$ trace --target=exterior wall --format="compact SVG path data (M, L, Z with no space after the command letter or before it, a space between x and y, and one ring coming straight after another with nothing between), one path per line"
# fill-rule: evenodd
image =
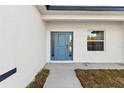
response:
M58 21L54 22L50 21L49 23L48 21L47 34L47 59L48 57L47 62L56 62L54 63L65 62L65 63L68 61L50 61L50 32L53 31L72 31L74 35L74 39L73 43L74 43L73 47L74 47L73 57L73 61L74 63L78 62L91 63L95 63L99 62L104 63L121 63L122 61L122 28L121 22L110 22L96 21L98 22L92 21L93 22L87 21L79 21L81 22L75 21ZM87 51L87 31L89 30L104 30L105 32L105 51Z
M45 60L45 38L46 34L45 27L45 23L42 21L41 16L36 7L32 6L0 6L0 49L0 75L16 67L17 67L17 73L16 73L8 78L1 82L0 83L0 87L26 87L27 84L33 79L35 74L44 66L46 61Z
M124 62L124 22L122 22L122 62Z

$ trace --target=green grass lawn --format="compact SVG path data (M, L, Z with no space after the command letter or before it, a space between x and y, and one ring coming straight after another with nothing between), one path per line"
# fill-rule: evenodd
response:
M33 81L25 88L43 88L45 82L49 74L49 70L47 69L42 69L35 77L34 81Z
M75 71L76 75L80 82L82 86L82 87L87 88L124 88L124 70L119 70L113 69L115 70L105 69L107 70L102 69L98 69L96 70L92 69L90 70L76 69Z

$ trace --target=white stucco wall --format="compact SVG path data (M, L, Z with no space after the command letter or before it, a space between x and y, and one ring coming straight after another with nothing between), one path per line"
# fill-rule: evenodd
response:
M24 87L33 79L35 74L43 67L46 61L45 60L45 38L46 34L45 27L45 22L42 21L40 13L38 11L35 6L0 6L0 74L2 74L16 67L17 67L17 73L11 76L5 80L1 82L0 83L0 87Z
M75 63L80 62L98 63L96 62L101 63L118 63L122 62L122 27L121 22L110 22L96 21L98 22L92 21L93 22L87 21L82 22L74 21L58 21L54 22L50 21L49 23L48 21L47 34L47 51L47 55L46 55L48 59L47 58L47 62L55 62L56 61L53 61L50 61L50 32L53 31L72 31L74 35L74 39L73 44L74 42L73 62ZM105 51L87 51L87 31L90 30L104 30L105 32L105 43L104 41L105 47ZM69 63L66 61L57 61L56 62L56 63L62 62L66 62Z
M122 23L122 60L124 64L124 22L120 22Z

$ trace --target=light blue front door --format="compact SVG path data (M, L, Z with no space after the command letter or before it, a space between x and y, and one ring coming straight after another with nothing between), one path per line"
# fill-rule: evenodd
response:
M53 56L50 58L53 60L72 60L72 39L73 41L72 37L72 33L70 32L53 32L52 35L52 41L51 45L52 43L52 48L50 49L54 49L51 51L55 53L53 54L52 52Z

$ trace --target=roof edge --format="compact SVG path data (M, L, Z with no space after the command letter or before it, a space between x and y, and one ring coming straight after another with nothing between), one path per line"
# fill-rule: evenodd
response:
M124 6L66 6L62 5L64 6L58 5L46 5L46 10L50 11L49 10L53 11L51 10L56 11L124 11Z

